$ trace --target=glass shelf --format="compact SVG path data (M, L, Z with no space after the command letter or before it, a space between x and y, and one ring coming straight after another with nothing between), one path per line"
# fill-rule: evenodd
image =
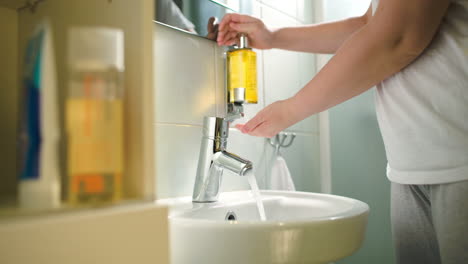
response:
M15 221L21 219L28 219L45 217L65 214L86 212L104 210L111 210L117 208L131 208L137 206L154 205L154 201L149 199L147 200L138 199L130 200L122 200L118 202L112 203L89 205L82 205L78 206L74 205L69 205L63 202L60 207L51 209L32 209L22 208L18 206L15 200L11 199L0 202L0 224L4 222Z

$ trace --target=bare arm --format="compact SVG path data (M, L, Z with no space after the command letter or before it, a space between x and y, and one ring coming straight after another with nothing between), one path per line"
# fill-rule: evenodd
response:
M232 45L236 42L238 32L247 33L253 47L260 49L266 49L277 48L295 51L299 51L315 53L335 53L345 40L358 30L364 26L372 15L371 7L364 15L360 16L333 22L305 26L281 28L273 31L265 26L262 21L256 18L245 15L237 14L229 14L224 17L219 25L218 43L221 45Z
M239 127L243 132L253 135L270 137L287 127L311 115L325 110L365 91L408 65L423 52L432 40L449 5L450 0L415 0L411 1L399 0L382 0L377 11L367 24L345 41L336 54L322 70L301 90L292 98L272 104L260 112L244 126Z
M283 28L273 31L273 36L272 47L289 50L316 53L326 53L330 54L335 53L342 44L347 39L355 32L359 30L366 25L368 21L372 16L372 9L370 6L368 10L364 15L358 17L354 17L338 21L297 27L291 27Z

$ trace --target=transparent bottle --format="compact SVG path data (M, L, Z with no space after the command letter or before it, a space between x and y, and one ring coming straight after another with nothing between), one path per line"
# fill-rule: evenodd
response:
M258 100L257 89L257 71L256 54L252 49L248 47L248 40L246 34L240 34L239 39L239 46L227 52L227 82L229 98L229 102L232 103L236 102L235 89L237 88L241 88L245 89L245 98L244 103L256 104Z
M68 202L72 204L90 204L114 202L122 198L122 178L124 170L123 157L123 70L123 34L120 30L105 28L73 28L69 36L69 65L68 94L66 103L67 157L68 193Z

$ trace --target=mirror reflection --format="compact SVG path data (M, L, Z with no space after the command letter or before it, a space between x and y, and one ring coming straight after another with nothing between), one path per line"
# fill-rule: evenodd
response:
M221 0L217 1L213 0L156 0L156 5L155 20L160 23L197 35L213 40L215 40L217 33L217 22L227 13L237 12L250 13L252 4L250 0Z

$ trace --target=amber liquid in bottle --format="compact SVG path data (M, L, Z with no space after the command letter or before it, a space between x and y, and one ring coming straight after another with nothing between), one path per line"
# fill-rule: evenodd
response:
M257 89L257 76L256 53L249 48L241 48L232 50L227 53L228 84L229 98L229 102L234 103L234 88L245 88L245 99L244 103L256 104L258 100Z
M68 202L73 205L109 203L115 202L121 199L123 166L123 100L115 91L119 84L109 80L116 80L117 73L87 73L75 73L72 80L72 94L66 102L66 111L68 143L68 175L69 179Z

